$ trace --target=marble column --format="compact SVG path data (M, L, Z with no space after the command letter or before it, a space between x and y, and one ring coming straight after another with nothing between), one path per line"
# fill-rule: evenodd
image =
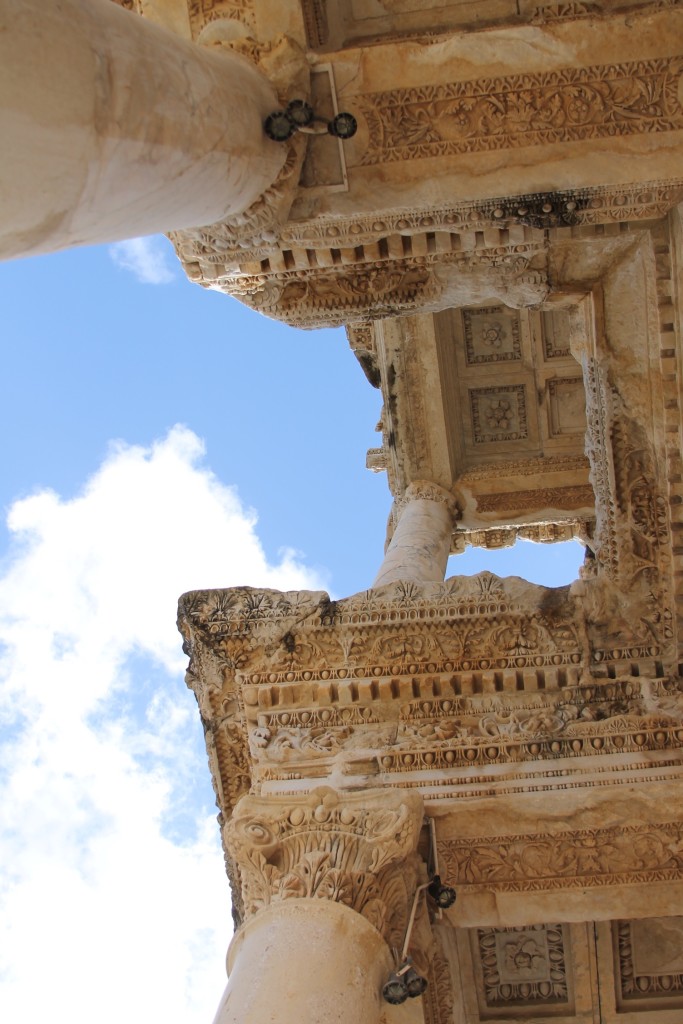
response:
M204 225L243 212L274 182L283 164L286 147L267 140L262 127L264 117L279 104L268 80L244 57L226 49L212 50L182 39L107 0L0 0L0 253L0 258L42 253L73 246Z
M447 490L431 482L415 481L409 485L399 506L399 518L383 562L374 582L373 587L400 580L410 580L419 582L444 580L451 543L451 537L457 510L455 500Z
M240 800L226 829L226 846L239 871L245 920L232 942L228 957L229 981L213 1024L299 1024L315 1020L316 1024L345 1024L349 1021L378 1024L383 1007L381 989L393 967L390 949L401 946L421 864L415 852L423 818L422 798L416 794L387 790L340 793L325 787L304 795L247 796Z

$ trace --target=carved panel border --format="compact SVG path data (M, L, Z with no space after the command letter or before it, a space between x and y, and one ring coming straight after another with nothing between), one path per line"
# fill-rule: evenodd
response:
M654 1012L659 1009L666 1009L676 1007L683 1008L683 972L662 965L661 969L640 970L637 960L634 930L641 926L640 922L620 920L612 922L612 938L614 951L615 967L616 1002L618 1011L624 1012L640 1010ZM678 929L680 942L680 918L672 921L679 925ZM646 919L641 925L647 927L650 922ZM676 959L680 962L680 947ZM665 959L666 955L662 950L662 955Z

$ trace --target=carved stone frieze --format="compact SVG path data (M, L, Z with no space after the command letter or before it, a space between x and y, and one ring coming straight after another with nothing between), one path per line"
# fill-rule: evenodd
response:
M590 771L578 765L604 763L600 771L618 777L622 758L652 758L652 772L668 771L666 755L683 747L681 696L676 679L654 679L657 669L651 632L638 620L632 630L646 633L643 646L596 651L593 665L584 622L570 595L484 574L430 585L399 583L334 603L323 594L241 590L188 594L181 604L181 626L190 640L193 667L188 679L198 695L210 743L216 751L217 793L227 813L250 784L276 779L322 778L334 771L371 777L390 785L414 786L424 772L434 781L441 773L450 798L492 785L497 767L524 763L540 775L535 788L566 787L555 762L573 763L578 785L590 785ZM604 654L634 658L620 669L639 673L610 679L614 669ZM512 778L495 792L520 789Z
M498 511L504 509L513 510L548 508L557 508L573 510L578 509L593 508L595 499L592 487L573 486L571 487L545 488L525 491L521 490L477 495L477 509L482 512Z
M242 798L225 830L226 848L239 867L243 902L247 916L276 901L297 898L327 899L339 902L362 914L385 938L390 947L400 947L420 866L415 852L423 818L422 802L417 794L372 790L343 794L326 787L301 795L257 797L249 796Z
M678 880L683 878L683 824L677 821L655 825L629 825L530 835L514 835L485 838L447 840L439 843L440 860L453 883L463 889L482 887L495 891L533 891L642 882Z
M545 247L542 242L534 244L521 243L461 252L446 252L399 258L368 259L357 255L349 263L329 268L319 267L314 252L305 255L307 265L301 268L234 275L230 263L215 263L213 284L263 313L294 325L307 327L337 325L369 317L378 318L413 312L418 309L438 309L448 304L453 289L463 289L469 274L470 286L485 294L498 294L511 305L526 305L542 301L548 291L545 273Z
M683 110L679 97L679 82L683 67L682 58L661 58L653 60L515 75L508 78L474 80L367 94L359 98L359 110L369 126L369 144L361 159L364 165L461 153L469 153L641 133L671 131L683 128Z
M634 417L604 368L594 359L584 359L587 422L586 449L591 465L591 483L595 493L596 525L590 544L596 556L597 577L585 592L586 612L594 625L594 658L612 657L628 635L627 646L645 644L651 637L660 651L668 651L673 641L671 598L670 532L667 503L660 490L661 484L652 442L647 439L644 428ZM620 588L627 588L630 595L631 610L628 624L618 611ZM636 616L642 626L633 627Z
M238 588L230 591L196 592L181 600L181 624L195 648L198 642L208 644L231 678L239 676L240 686L298 684L316 678L319 689L333 686L380 696L390 679L417 673L447 681L449 693L481 693L483 687L519 690L514 674L530 670L522 689L566 686L571 680L566 674L573 665L579 673L592 662L599 676L611 658L617 661L656 657L656 619L620 623L619 633L605 631L601 643L600 623L584 622L583 611L564 587L551 592L519 580L503 580L487 572L474 577L456 577L441 584L417 584L401 582L334 603L324 594L307 593L287 594ZM591 632L594 654L584 646L587 628ZM509 684L501 673L512 672ZM575 686L579 676L570 673Z
M660 0L637 2L622 2L611 0L600 0L600 2L584 2L584 0L566 0L562 2L539 5L535 10L531 21L536 24L544 24L555 21L570 21L605 17L617 12L629 13L638 12L657 11L680 6L682 0Z
M534 23L541 24L551 21L564 20L573 20L596 17L603 10L599 3L582 2L582 0L567 0L567 2L540 5L536 8L532 19Z
M554 471L563 472L583 469L587 463L585 455L554 455L543 459L542 464L538 458L522 459L504 459L499 464L499 472L501 476L532 476L539 475L543 466L550 465ZM464 471L460 478L461 482L470 483L490 477L490 468L486 466L478 466Z

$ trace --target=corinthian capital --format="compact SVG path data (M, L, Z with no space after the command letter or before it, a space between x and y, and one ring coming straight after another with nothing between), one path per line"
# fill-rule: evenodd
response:
M453 494L445 488L432 481L426 480L414 480L408 486L396 506L396 511L399 518L405 508L412 502L416 500L424 500L436 502L444 505L455 522L459 516L457 502Z
M378 789L344 794L325 787L301 795L245 796L240 800L226 829L226 847L239 868L245 912L247 917L268 904L292 898L326 899L344 904L364 916L379 931L390 946L400 945L419 866L416 847L424 814L420 795Z

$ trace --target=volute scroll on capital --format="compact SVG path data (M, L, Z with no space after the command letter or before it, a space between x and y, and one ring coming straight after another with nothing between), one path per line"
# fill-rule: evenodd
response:
M346 794L322 786L307 794L242 797L225 829L225 847L239 868L244 909L247 917L266 906L291 898L325 899L344 904L364 916L393 948L401 943L415 886L420 873L421 861L415 851L423 821L423 802L418 794L376 789Z

